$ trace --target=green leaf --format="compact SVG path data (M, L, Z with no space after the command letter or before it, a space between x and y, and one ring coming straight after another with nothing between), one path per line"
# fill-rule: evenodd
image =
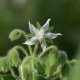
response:
M9 69L8 62L7 61L7 57L0 57L0 72L2 72L6 73Z
M44 78L45 76L45 65L42 59L38 58L36 58L34 62L35 62L35 68L37 71L38 78Z
M63 77L64 77L68 76L70 70L70 66L69 63L66 62L62 67L61 72Z
M35 73L36 72L34 68L33 70L32 63L32 58L33 57L29 56L25 58L24 59L22 63L19 67L19 71L21 78L21 79L28 80L33 80L32 77L32 73L34 72Z
M31 57L28 57L24 58L24 59L22 63L19 67L19 74L21 78L22 79L26 80L29 76L30 78L30 75L27 75L31 72L28 70L31 70L30 63L31 65L30 61L31 63ZM28 64L29 64L29 65L28 66Z
M9 51L8 56L7 54L9 64L13 67L15 66L16 67L19 65L20 61L19 54L17 50L14 48L16 47L13 48Z
M47 77L51 76L56 70L58 62L57 64L58 56L58 55L57 51L55 51L51 50L48 54L48 55L43 58L45 59L43 59L46 66L45 67L45 73Z
M35 57L35 59L33 56L29 56L25 58L24 59L22 63L19 68L19 72L22 78L22 79L29 80L35 80L44 78L44 76L45 70L44 72L45 65L44 67L43 63L39 58Z
M66 52L62 51L59 51L58 55L59 53L59 60L58 60L60 64L63 64L61 65L65 64L68 59Z

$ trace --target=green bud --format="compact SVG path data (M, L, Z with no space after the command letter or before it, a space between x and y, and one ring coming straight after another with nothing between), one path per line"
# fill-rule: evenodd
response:
M19 39L22 35L22 30L18 29L15 29L12 31L11 32L9 35L9 39L12 41Z

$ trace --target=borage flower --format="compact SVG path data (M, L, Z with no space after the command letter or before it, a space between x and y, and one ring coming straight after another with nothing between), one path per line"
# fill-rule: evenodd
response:
M46 41L45 41L45 38L50 38L50 39L53 39L56 38L57 36L62 35L61 33L51 33L51 32L47 32L49 28L49 23L51 19L48 19L45 24L39 30L38 29L36 29L36 27L33 24L30 23L30 21L29 21L29 28L31 33L33 33L35 36L30 39L29 39L25 42L23 44L27 44L27 45L34 45L36 41L39 41L41 45L41 48L43 49L43 52L46 49ZM47 33L46 33L47 32Z

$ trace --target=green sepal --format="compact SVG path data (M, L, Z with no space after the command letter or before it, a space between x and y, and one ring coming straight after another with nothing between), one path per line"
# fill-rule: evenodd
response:
M40 29L41 28L41 24L37 21L36 25L37 23L37 28Z

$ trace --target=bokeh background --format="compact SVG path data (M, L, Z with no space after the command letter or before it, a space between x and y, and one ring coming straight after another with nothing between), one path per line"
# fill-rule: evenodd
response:
M52 32L59 32L63 34L63 36L55 39L54 41L55 43L59 48L59 49L64 50L66 51L69 57L69 59L75 58L74 57L76 54L76 52L80 43L80 0L0 0L0 55L2 56L6 55L9 49L15 45L19 43L21 44L23 40L19 40L16 42L11 43L8 37L9 34L13 29L18 28L16 29L21 29L26 31L30 31L28 29L28 21L31 20L31 21L35 26L37 21L38 21L43 25L48 18L51 18L52 20L50 23L51 26L54 26L54 28Z

